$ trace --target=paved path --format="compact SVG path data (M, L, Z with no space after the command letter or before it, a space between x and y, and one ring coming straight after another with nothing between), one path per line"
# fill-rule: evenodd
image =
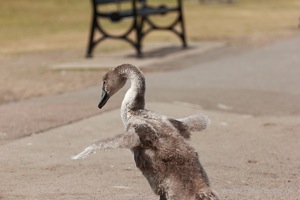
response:
M225 56L219 56L222 50L214 55L205 55L211 58L204 62L197 56L170 61L170 65L189 63L188 67L173 72L147 74L147 107L169 116L181 117L200 111L211 117L212 123L208 130L194 134L191 143L199 153L200 159L210 178L213 187L223 199L297 199L300 195L299 185L300 163L300 78L300 37L295 37L260 48L236 54L232 51ZM101 86L96 86L85 90L51 97L34 99L0 106L1 116L1 133L3 138L17 131L16 138L48 126L49 130L20 139L7 141L0 146L1 155L0 160L0 199L58 199L157 199L141 174L135 167L131 153L125 150L119 150L100 152L87 159L79 161L70 161L69 157L81 150L91 142L99 138L107 137L123 129L119 115L119 107L123 93L113 97L108 103L106 110L100 111L96 108ZM75 123L64 125L69 119ZM18 116L23 124L19 124Z
M231 112L255 115L300 115L300 37L289 39L264 47L255 49L239 55L232 55L206 63L195 63L192 68L188 68L180 71L175 71L164 74L159 74L148 77L149 98L154 97L153 99L160 98L166 100L170 99L185 100L189 102L202 105L209 109L217 109L222 106L218 104L226 104Z

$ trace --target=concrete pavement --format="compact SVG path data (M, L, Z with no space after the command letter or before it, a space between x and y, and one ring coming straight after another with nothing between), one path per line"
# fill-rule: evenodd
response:
M199 153L201 161L208 174L214 188L222 199L297 199L300 195L299 186L300 162L300 88L300 62L299 58L300 46L300 36L234 55L235 51L224 56L204 55L213 58L203 63L201 56L187 56L169 61L169 67L189 63L190 67L166 73L146 74L147 92L147 108L174 117L183 117L200 111L209 116L212 122L208 130L193 135L191 143ZM26 133L36 132L43 127L49 130L20 139L3 143L0 147L1 156L0 160L1 172L0 199L46 199L156 199L142 175L135 167L131 153L125 149L101 152L87 159L73 162L69 158L80 151L94 140L109 136L123 130L118 110L124 90L109 101L105 111L97 111L97 100L100 95L100 86L81 91L44 98L40 98L1 106L0 111L8 117L1 117L1 131L3 140L13 130L19 131L18 138ZM15 124L19 120L13 121L19 115L25 125ZM65 125L60 124L73 121L73 123ZM38 114L41 110L46 112L42 115Z

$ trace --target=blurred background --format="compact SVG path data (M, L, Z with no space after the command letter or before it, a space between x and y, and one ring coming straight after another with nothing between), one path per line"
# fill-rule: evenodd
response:
M84 57L87 45L91 15L91 2L80 0L30 0L14 1L0 0L0 103L15 101L32 97L59 93L82 88L99 83L100 74L93 71L55 71L48 69L51 64ZM299 33L300 0L184 0L184 13L185 17L188 43L208 41L224 41L230 44L248 47L262 45L284 37L289 37ZM127 43L118 41L108 40L97 46L95 55L104 54L131 48ZM144 45L153 42L178 42L178 38L173 34L162 32L153 32L147 36ZM123 30L129 22L125 20L120 24L113 24L108 21L103 23L107 29L118 32ZM174 2L171 0L152 0L157 4ZM167 21L174 16L168 15L161 18L162 22Z

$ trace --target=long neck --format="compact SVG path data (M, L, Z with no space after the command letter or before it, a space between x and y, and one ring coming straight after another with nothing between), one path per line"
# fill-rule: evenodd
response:
M126 93L122 103L121 110L121 114L122 120L125 126L127 123L127 121L130 116L130 111L140 110L145 108L145 79L143 75L138 69L134 68L127 68L124 74L126 78L130 80L131 84L130 88L129 89Z

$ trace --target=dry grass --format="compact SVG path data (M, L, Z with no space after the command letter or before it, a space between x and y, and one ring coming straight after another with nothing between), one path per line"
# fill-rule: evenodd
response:
M0 33L0 43L1 45L0 54L5 55L15 53L58 49L79 48L85 49L88 35L90 15L90 2L79 0L50 0L46 1L32 0L12 1L0 0L0 22L1 26ZM266 38L275 38L291 34L297 30L300 14L300 1L296 0L239 0L234 4L220 4L202 5L196 0L186 0L184 3L188 37L189 41L214 40L247 41L259 41ZM150 34L146 41L178 41L173 35L159 32L158 33ZM113 42L108 44L104 43L103 50L108 51L119 46L122 48L128 47L122 43L115 43ZM110 27L110 23L106 23L108 29L112 28L116 30L126 27L126 21L123 25ZM169 21L173 16L160 18L160 21ZM160 0L155 0L156 2L163 2Z
M78 47L84 45L83 37L88 28L88 24L90 8L88 1L74 0L66 0L62 1L56 0L43 1L35 0L13 1L0 0L0 22L1 26L0 33L0 42L2 47L0 51L0 54L6 54L56 49L58 48Z
M193 41L206 40L227 40L244 43L259 42L280 37L289 35L299 31L297 27L299 23L300 11L300 1L294 0L287 0L283 1L279 0L239 0L235 5L213 5L196 7L196 5L189 8L187 12L187 19L190 24L188 27L189 38ZM197 23L193 22L191 18L198 18Z

